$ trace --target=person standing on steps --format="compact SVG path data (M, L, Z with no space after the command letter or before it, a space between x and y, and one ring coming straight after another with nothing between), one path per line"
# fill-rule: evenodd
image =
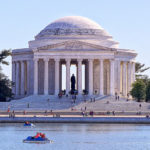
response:
M119 98L119 94L117 98L119 101L120 96Z

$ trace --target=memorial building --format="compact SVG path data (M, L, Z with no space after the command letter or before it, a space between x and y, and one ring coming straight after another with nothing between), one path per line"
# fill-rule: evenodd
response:
M65 88L67 95L71 89L71 81L70 79L72 75L70 72L70 66L75 64L76 68L76 75L75 73L76 81L76 90L78 91L78 95L82 95L84 90L88 91L88 95L113 95L117 93L123 96L125 96L130 92L131 86L135 79L135 58L137 54L134 50L126 49L119 49L119 43L113 40L112 36L103 29L100 25L89 19L84 17L76 16L68 16L59 19L51 23L42 30L36 35L34 40L29 42L29 48L14 49L12 52L12 79L15 84L13 88L13 92L16 97L24 97L30 95L58 95L62 90L62 82L65 78L66 83ZM62 76L62 65L65 65L66 69L66 77ZM84 80L84 87L82 80ZM84 67L84 72L83 69L83 65Z

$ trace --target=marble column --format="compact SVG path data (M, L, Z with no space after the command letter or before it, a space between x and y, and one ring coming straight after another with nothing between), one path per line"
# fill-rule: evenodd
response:
M30 60L28 60L26 61L27 65L27 71L26 69L27 73L27 84L26 82L27 86L27 92L26 90L28 96L30 93L30 80L31 82L30 77ZM32 82L33 84L33 81Z
M114 60L110 60L110 95L114 95Z
M88 65L88 61L86 61L85 66L85 90L88 91L89 89L89 70L88 67L89 69Z
M82 95L82 59L78 59L77 62L78 60L78 95Z
M120 78L121 70L121 63L119 59L117 62L117 72L118 70L117 77L117 82L116 80L117 84L117 93L120 94L120 86L121 82L120 84L121 76Z
M48 95L48 64L49 60L50 59L46 58L44 60L44 94L47 95Z
M59 90L62 91L62 63L60 61L59 66Z
M100 84L99 82L100 88L98 89L100 89L99 93L101 94L99 95L104 95L104 89L103 91L104 87L103 88L104 84L104 71L102 70L104 70L103 66L104 68L103 63L103 59L100 59L99 62L100 62L99 67L100 65L99 71L100 69Z
M122 73L123 77L122 76L123 82L122 81L123 90L123 96L125 96L126 98L127 94L127 68L126 70L127 66L127 62L123 62L123 75Z
M70 59L66 59L66 94L69 94L70 88L70 62L71 60Z
M38 93L38 58L35 58L34 61L34 95L37 95Z
M88 62L89 60L89 95L93 95L93 59L89 59Z
M60 59L55 59L55 95L57 96L59 93L59 65Z
M21 61L21 95L24 95L25 93L25 66L24 61Z
M12 81L14 85L12 87L12 93L14 93L15 95L16 89L16 85L15 87L16 79L16 65L14 61L12 63Z
M136 82L135 81L135 62L133 62L132 65L132 83Z
M131 76L132 78L131 73L131 62L128 62L128 71L126 72L128 72L127 76L128 82L127 93L129 93L131 89Z
M19 76L19 70L20 72L19 66L19 62L16 62L16 85L15 83L16 87L16 95L19 95L19 79L20 81Z

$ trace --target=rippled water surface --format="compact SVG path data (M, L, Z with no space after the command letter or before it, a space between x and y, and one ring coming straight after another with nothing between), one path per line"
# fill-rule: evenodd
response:
M150 150L150 125L134 125L112 124L47 124L34 124L37 126L30 128L32 127L24 127L23 124L0 124L0 132L1 136L0 143L0 150ZM46 144L34 144L24 143L21 141L30 135L35 135L37 131L44 132L48 138L54 141L54 143Z

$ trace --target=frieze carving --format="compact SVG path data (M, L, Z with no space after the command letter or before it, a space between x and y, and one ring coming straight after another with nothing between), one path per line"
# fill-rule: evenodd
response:
M82 43L83 42L75 41L67 41L65 42L59 43L45 46L37 48L39 50L43 50L52 49L62 46L64 46L64 49L82 49L83 48Z
M47 45L42 47L36 48L39 50L44 50L53 49L57 48L56 49L60 47L62 48L60 49L71 49L69 50L74 49L83 49L86 47L84 46L90 47L95 49L108 50L112 51L112 48L108 48L101 46L89 43L78 41L66 41L64 42L55 44ZM113 51L116 51L114 48Z
M56 48L60 46L64 45L64 41L63 43L60 43L48 45L42 47L36 48L39 50L44 50Z
M79 42L66 42L65 45L65 49L83 49L83 47L81 43Z
M98 29L66 29L57 28L53 29L46 29L41 31L36 37L37 38L50 36L55 35L96 35L101 34L102 31Z

